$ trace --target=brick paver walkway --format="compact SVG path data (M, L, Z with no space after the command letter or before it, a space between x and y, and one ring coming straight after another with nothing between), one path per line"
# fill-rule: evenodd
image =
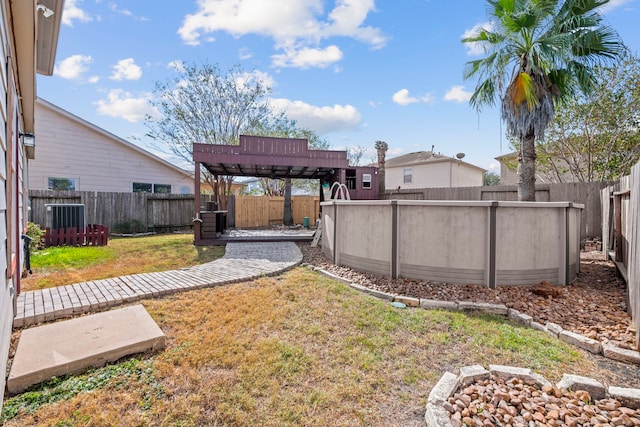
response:
M240 282L283 272L301 263L303 256L294 242L260 242L258 243L228 243L224 257L208 263L178 270L130 275L108 279L84 282L76 284L21 293L17 299L17 313L13 323L13 327L21 327L104 309L142 299L188 290Z

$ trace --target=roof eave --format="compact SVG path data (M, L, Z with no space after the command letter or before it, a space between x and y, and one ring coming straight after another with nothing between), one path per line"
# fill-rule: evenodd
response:
M53 74L59 34L63 9L64 0L39 0L38 4L43 5L55 13L47 18L41 13L37 15L36 66L36 71L40 74L50 76Z

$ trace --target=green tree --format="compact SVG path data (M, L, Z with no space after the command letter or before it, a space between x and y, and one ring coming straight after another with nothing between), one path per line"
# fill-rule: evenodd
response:
M483 28L476 35L463 39L462 43L481 43L485 48L486 54L484 58L468 62L464 74L465 80L474 77L479 79L469 104L479 110L486 105L493 105L500 99L502 118L510 135L519 141L518 170L518 201L535 201L535 181L536 139L541 139L554 116L556 102L569 100L578 93L590 94L597 87L594 72L595 66L608 63L618 58L625 49L616 31L603 23L603 18L598 9L609 0L488 0L492 29Z
M270 107L268 99L271 89L254 73L247 73L239 66L234 66L223 72L217 65L203 64L188 64L178 68L176 76L164 82L157 82L154 91L154 99L150 102L162 114L159 119L148 116L145 122L149 130L148 135L156 140L161 147L167 147L176 155L192 163L193 143L224 144L238 144L241 133L250 133L269 122L280 120ZM214 177L207 171L202 171L203 178L212 188L221 190L220 209L226 208L234 177Z
M500 176L497 174L493 172L485 172L483 175L483 185L486 186L490 186L499 185L500 183Z
M640 157L640 66L640 59L628 54L615 68L599 68L597 89L587 96L582 96L557 106L554 120L547 130L544 142L537 147L538 171L550 182L576 181L585 182L614 181L627 174Z

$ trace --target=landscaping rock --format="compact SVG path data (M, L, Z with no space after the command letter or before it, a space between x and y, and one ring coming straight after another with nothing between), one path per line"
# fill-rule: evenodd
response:
M592 353L596 354L600 354L602 351L602 346L600 342L594 339L589 338L573 332L564 330L560 333L558 337L563 341L579 347Z
M425 309L441 309L445 310L454 311L458 310L458 303L451 301L444 301L425 299L420 299L420 306Z
M601 400L606 397L606 389L604 385L593 379L586 377L568 374L564 374L560 382L557 383L557 387L573 391L580 390L588 391L592 399Z
M635 364L640 366L640 352L634 350L624 349L617 346L612 345L608 343L604 343L602 346L603 353L605 357L627 363Z
M640 410L640 389L636 389L626 388L611 386L609 389L609 393L611 397L615 399L620 401L623 405L636 410L636 411Z

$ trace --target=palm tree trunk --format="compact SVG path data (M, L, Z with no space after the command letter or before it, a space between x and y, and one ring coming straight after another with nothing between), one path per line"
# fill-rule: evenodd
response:
M521 141L520 148L520 152L518 156L518 201L535 201L535 162L536 158L535 145L535 135L533 131L530 131Z
M283 223L285 226L289 226L293 225L292 207L291 192L291 178L285 178L284 195L284 206Z

